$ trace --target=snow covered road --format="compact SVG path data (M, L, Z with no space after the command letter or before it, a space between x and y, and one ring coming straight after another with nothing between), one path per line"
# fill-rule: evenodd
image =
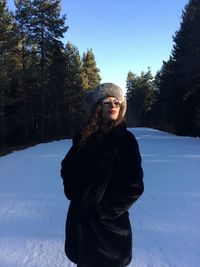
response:
M200 221L200 139L188 137L179 137L155 130L146 128L129 129L134 132L138 140L143 160L145 191L142 197L130 210L130 215L133 231L133 260L129 267L200 267L200 233L199 229ZM64 140L45 144L41 144L0 158L0 267L75 267L64 255L64 227L69 202L64 197L61 179L59 173L61 160L71 145L71 140Z

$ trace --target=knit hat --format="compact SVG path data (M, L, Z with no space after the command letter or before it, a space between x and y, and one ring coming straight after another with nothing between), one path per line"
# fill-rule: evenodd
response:
M112 83L102 83L92 90L88 90L85 97L85 105L86 109L88 112L90 111L92 106L97 103L100 99L103 99L107 97L114 97L118 99L120 101L121 105L120 107L122 111L122 117L124 117L126 110L127 105L126 103L126 99L121 88L118 86Z

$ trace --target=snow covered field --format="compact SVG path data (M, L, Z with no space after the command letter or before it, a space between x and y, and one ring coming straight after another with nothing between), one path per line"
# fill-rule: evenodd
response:
M133 260L129 267L200 267L200 139L188 137L179 137L155 130L146 128L129 129L134 132L138 140L143 160L145 191L142 197L130 210L130 215L133 231ZM75 267L64 255L64 228L68 202L64 197L61 178L59 173L61 160L71 145L71 140L64 140L45 144L41 144L0 158L0 267Z

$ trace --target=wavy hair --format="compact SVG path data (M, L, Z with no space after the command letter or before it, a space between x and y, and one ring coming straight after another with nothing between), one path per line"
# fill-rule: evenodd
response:
M92 108L89 116L85 126L82 132L82 136L80 142L81 143L85 142L93 133L98 132L98 133L103 135L108 133L112 128L116 126L123 121L124 121L123 112L122 114L122 109L120 106L119 114L117 120L113 121L112 121L108 124L105 125L103 122L102 115L102 100L99 100Z

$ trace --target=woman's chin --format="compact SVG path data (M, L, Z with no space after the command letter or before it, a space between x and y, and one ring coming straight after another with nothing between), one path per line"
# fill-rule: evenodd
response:
M117 120L117 116L113 115L111 115L110 118L111 121L116 121Z
M105 118L104 117L104 122L111 123L109 122L113 122L117 120L117 117L115 116L109 116Z

